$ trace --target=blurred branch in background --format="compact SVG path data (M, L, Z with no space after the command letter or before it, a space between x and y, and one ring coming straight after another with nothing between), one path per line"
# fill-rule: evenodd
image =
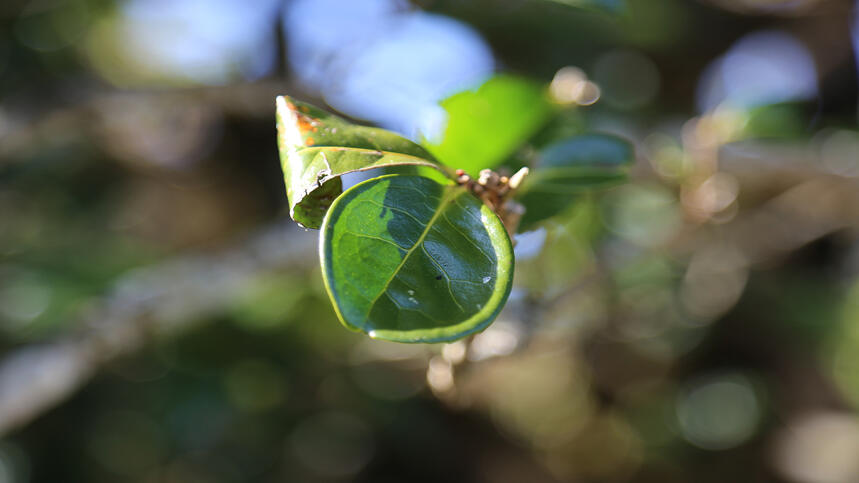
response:
M724 237L735 242L751 265L765 264L799 249L805 245L840 230L859 228L859 179L834 174L808 155L803 147L748 146L741 148L735 146L724 153L721 165L723 172L737 176L742 193L752 196L764 190L777 189L781 191L759 205L746 209L725 227ZM854 144L849 151L855 153L858 146Z
M108 89L92 92L86 100L68 107L63 107L36 114L32 113L19 114L0 109L0 165L28 161L41 151L67 148L86 141L100 146L112 155L141 163L167 167L180 163L187 163L201 155L193 151L212 142L199 136L209 135L225 115L267 121L273 117L275 96L287 91L303 98L314 99L298 86L284 81L260 81L253 83L236 84L220 87L201 87L161 92L157 91L125 91Z
M84 328L53 342L35 343L7 353L0 360L0 436L25 424L70 396L96 372L101 365L117 357L136 351L151 338L170 335L210 315L222 312L241 294L243 288L268 275L282 271L305 270L315 265L316 233L305 233L291 225L281 224L266 228L237 247L215 255L190 255L168 260L153 266L138 268L119 278L107 295L93 302L73 325Z

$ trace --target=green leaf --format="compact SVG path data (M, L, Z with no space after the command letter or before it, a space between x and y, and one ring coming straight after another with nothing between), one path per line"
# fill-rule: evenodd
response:
M440 143L425 139L424 144L443 163L454 168L462 168L474 177L482 169L496 167L511 155L551 117L555 108L546 93L543 85L522 79L508 76L498 76L489 80L475 91L465 91L448 98L441 103L447 114L447 121Z
M550 145L540 153L537 166L526 180L517 199L527 208L520 224L520 231L526 231L534 228L536 224L563 211L583 193L619 184L626 179L628 167L634 159L634 149L629 142L618 137L605 134L587 134L573 137Z
M463 188L455 185L443 185L422 176L390 175L363 182L346 191L334 202L323 223L320 245L324 281L339 318L347 328L367 332L371 337L400 342L439 342L455 340L486 328L499 313L511 291L514 260L511 243L503 224L490 209Z
M278 96L277 101L277 123L279 152L289 201L291 218L307 228L319 228L323 218L332 202L343 191L340 176L347 173L385 167L420 166L433 168L452 178L450 171L440 165L424 148L400 136L386 130L356 125L313 106L284 96Z
M807 116L803 111L801 103L786 103L771 104L753 107L747 111L747 119L737 137L743 139L779 139L783 140L798 139L807 135L808 131L806 122Z

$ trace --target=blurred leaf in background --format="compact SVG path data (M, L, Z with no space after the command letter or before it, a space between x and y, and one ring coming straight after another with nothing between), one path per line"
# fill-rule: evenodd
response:
M507 76L499 76L488 80L475 90L464 91L440 102L446 113L443 129L436 133L427 133L426 144L431 153L450 167L461 169L476 177L481 169L495 167L502 163L547 121L555 109L544 87L524 79Z

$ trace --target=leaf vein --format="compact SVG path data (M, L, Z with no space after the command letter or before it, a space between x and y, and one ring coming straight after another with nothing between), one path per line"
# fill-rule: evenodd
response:
M425 244L421 244L421 248L426 255L431 261L441 271L445 278L447 283L447 287L450 295L452 299L459 309L464 313L465 311L464 309L457 299L453 291L451 283L451 278L446 271L438 261L430 254L426 248Z
M384 238L371 235L364 234L352 232L344 229L342 233L354 236L359 238L363 238L368 239L379 241L392 245L404 250L408 250L408 247L403 247L393 241Z
M394 211L401 213L411 218L419 224L423 224L424 222L416 217L410 213L400 208L390 206L383 203L378 203L373 200L366 199L360 201L362 202L369 203L375 206L388 209Z
M448 218L445 212L442 217L452 226L454 230L458 233L480 252L490 263L494 263L493 259L471 238L461 231L457 225L455 224Z
M453 202L473 219L479 224L483 225L483 221L475 215L467 210L467 207L460 205L457 197Z
M428 198L430 198L434 200L441 200L442 198L435 197L412 186L404 185L400 186L393 186L390 188L395 189L406 189L417 192L418 193L423 197Z
M410 257L415 251L417 247L421 245L432 227L439 217L443 212L445 203L455 202L457 197L461 193L451 190L446 192L444 196L439 200L438 210L426 224L426 227L420 235L418 239L415 243L406 253L397 267L393 270L392 274L384 284L384 289L371 301L369 310L372 311L372 309L383 294L386 294L392 280L397 277L400 271ZM367 315L369 319L369 311Z
M430 320L440 325L443 325L443 322L433 316L424 310L422 309L411 308L402 306L397 300L393 298L387 290L385 290L384 294L399 310L415 312L423 315Z

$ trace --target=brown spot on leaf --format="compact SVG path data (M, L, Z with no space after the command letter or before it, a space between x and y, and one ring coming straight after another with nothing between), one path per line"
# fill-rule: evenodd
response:
M312 132L316 132L318 128L314 125L318 123L311 118L307 116L299 114L296 118L298 123L299 128L302 133Z
M303 113L309 112L309 108L306 106L297 106L287 99L286 104L289 109L296 114L296 118L299 128L302 133L317 131L317 121L311 117Z

